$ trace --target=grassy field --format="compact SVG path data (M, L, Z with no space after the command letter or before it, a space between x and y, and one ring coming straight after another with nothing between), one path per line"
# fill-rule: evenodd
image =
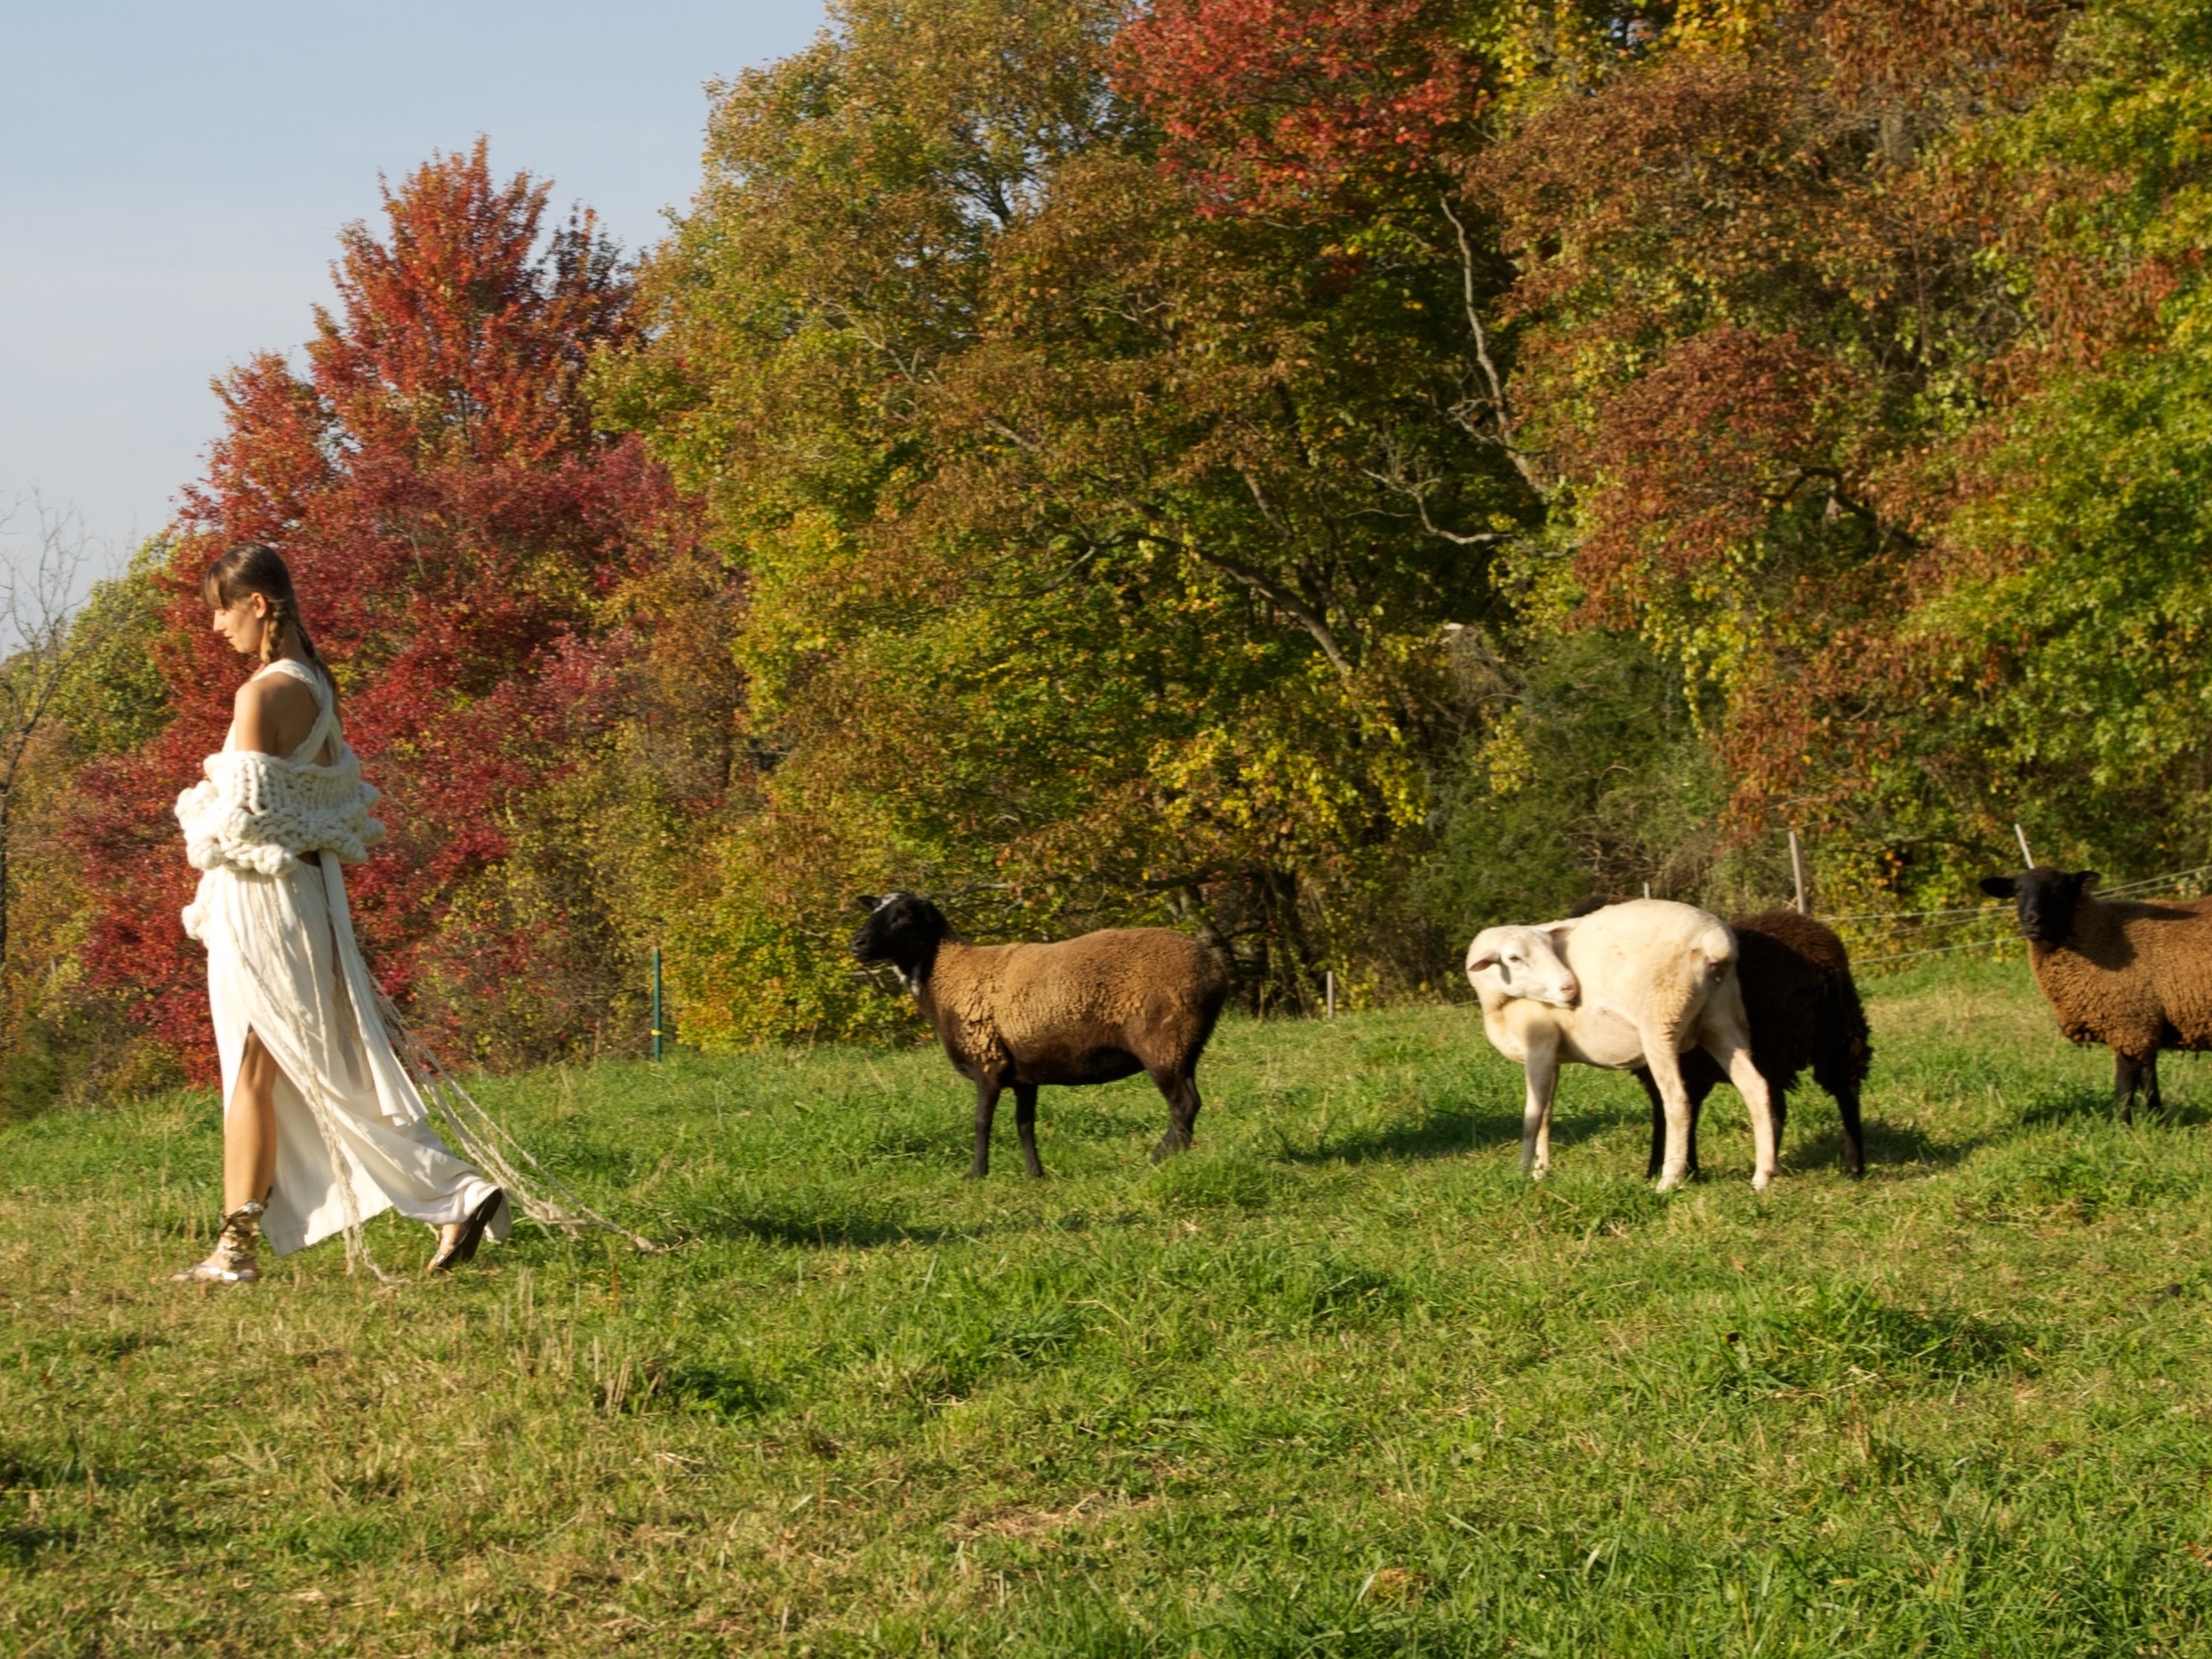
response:
M1875 984L1867 1179L1840 1178L1833 1110L1809 1087L1796 1104L1783 1182L1755 1198L1741 1107L1718 1098L1701 1183L1663 1200L1643 1183L1644 1106L1629 1080L1569 1071L1549 1183L1517 1176L1518 1075L1489 1052L1471 1009L1408 1008L1319 1023L1228 1023L1208 1059L1198 1152L1151 1168L1164 1108L1142 1081L1043 1096L1044 1183L1021 1180L1005 1104L997 1172L968 1184L968 1092L934 1051L825 1050L545 1073L485 1085L486 1102L593 1198L679 1248L651 1256L527 1231L451 1281L348 1279L335 1242L276 1264L261 1286L205 1294L162 1279L205 1246L219 1150L210 1098L43 1117L0 1136L0 1651L17 1654L545 1653L2164 1655L2212 1651L2211 1087L2191 1060L2167 1061L2174 1121L2127 1132L2110 1121L2105 1057L2065 1046L2019 965L1951 968ZM429 1235L386 1221L371 1236L387 1266L419 1266Z

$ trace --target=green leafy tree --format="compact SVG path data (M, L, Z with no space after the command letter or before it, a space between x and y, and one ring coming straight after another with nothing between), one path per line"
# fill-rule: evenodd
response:
M2038 325L2020 399L1961 447L1949 478L1956 496L1902 643L1929 673L1929 691L1913 708L1927 747L1940 747L1961 779L1960 827L2015 816L2033 828L2039 855L2097 861L2136 875L2212 859L2212 608L2206 582L2212 551L2212 303L2201 269L2212 238L2212 6L2169 3L2092 9L2073 34L2065 79L2031 109L1979 136L1974 156L2015 183L2040 213L2001 246L2006 269L2033 295Z
M2083 401L2084 375L2137 379L2123 360L2154 338L2175 265L2135 233L2193 164L2181 133L2126 123L2118 90L2193 26L2177 7L2154 23L2123 9L1996 0L1941 7L1910 0L1837 0L1815 7L1691 16L1595 77L1529 86L1470 177L1502 223L1520 271L1505 310L1520 332L1514 400L1553 486L1554 530L1574 555L1550 574L1553 602L1569 627L1633 630L1708 701L1738 839L1785 820L1828 828L1830 893L1951 895L2009 844L2011 818L2035 820L2069 739L2036 734L2035 605L1992 579L2045 570L2059 611L2090 597L2054 563L2055 492L2101 476L2126 423L2118 400ZM2153 582L2140 554L2124 554L2109 574L2115 599ZM2142 822L2141 794L2074 819Z
M751 794L714 854L725 888L678 957L691 1028L735 1038L862 1027L885 1013L844 960L842 899L857 886L928 885L974 927L1014 933L1179 918L1229 947L1256 996L1310 998L1324 962L1372 982L1428 976L1440 959L1399 899L1428 831L1433 766L1460 729L1441 629L1492 607L1494 551L1535 521L1536 500L1505 454L1437 414L1464 399L1469 362L1463 252L1440 205L1422 236L1365 207L1289 217L1230 212L1156 154L1154 126L1111 82L1119 10L941 0L921 8L850 4L814 49L723 90L697 207L641 276L651 318L644 346L603 366L602 411L635 428L708 508L712 537L748 583L735 654L746 676Z

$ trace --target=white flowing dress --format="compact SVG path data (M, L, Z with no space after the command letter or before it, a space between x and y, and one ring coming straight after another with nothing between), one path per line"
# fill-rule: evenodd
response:
M388 1210L432 1225L462 1222L496 1188L448 1149L428 1121L423 1098L392 1047L353 932L341 862L362 863L385 830L369 813L379 797L340 734L333 693L320 675L304 664L281 659L260 672L286 674L305 683L316 695L320 716L306 741L288 758L237 749L235 728L203 765L205 780L180 795L176 807L191 863L203 873L183 925L207 950L210 1007L220 1056L225 1114L231 1109L248 1033L256 1033L275 1061L276 1176L261 1230L277 1254L287 1254ZM512 1206L502 1204L489 1232L506 1238Z

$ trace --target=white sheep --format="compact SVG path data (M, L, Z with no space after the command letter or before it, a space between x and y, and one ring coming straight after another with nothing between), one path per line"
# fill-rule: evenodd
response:
M1692 1116L1678 1056L1700 1046L1717 1061L1747 1102L1754 1130L1754 1189L1766 1189L1776 1173L1777 1140L1769 1087L1752 1061L1748 1021L1736 973L1737 945L1728 927L1708 912L1674 902L1639 899L1570 921L1487 929L1469 947L1467 973L1481 1000L1486 1033L1496 1048L1525 1069L1522 1171L1540 1179L1548 1170L1550 1109L1561 1060L1613 1069L1648 1067L1660 1091L1666 1117L1666 1149L1657 1190L1678 1187L1686 1177Z

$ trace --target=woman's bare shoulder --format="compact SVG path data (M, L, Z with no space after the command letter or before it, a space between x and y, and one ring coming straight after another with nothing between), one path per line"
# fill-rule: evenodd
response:
M239 748L275 754L286 754L308 735L320 711L314 694L302 681L285 674L261 674L241 684L234 697L235 732Z
M289 675L264 673L249 679L239 687L234 698L234 710L243 713L250 709L276 715L306 711L311 720L319 710L315 695L303 682Z

